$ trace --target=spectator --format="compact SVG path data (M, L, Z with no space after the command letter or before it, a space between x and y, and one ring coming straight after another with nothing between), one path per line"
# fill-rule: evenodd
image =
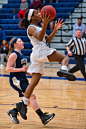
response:
M82 33L81 30L77 30L76 33L76 38L71 39L67 45L66 43L66 48L69 56L72 56L73 54L74 52L74 57L76 62L76 66L75 66L68 71L68 72L73 73L79 70L80 70L83 75L85 79L86 82L86 79L85 67L84 62L84 58L86 46L86 39L84 38L80 38L82 37ZM70 47L72 46L73 48L73 53L70 51Z
M20 10L18 14L18 19L26 17L25 16L25 12L27 11L28 7L28 2L27 4L26 0L22 0L22 3L20 5Z
M36 11L39 7L41 9L43 7L43 3L39 0L34 0L31 5L30 8L32 9L36 9Z
M0 53L1 59L1 65L0 66L4 66L4 59L8 53L8 50L9 48L6 40L4 40L2 41L1 50L1 55Z
M4 30L2 30L2 26L0 26L0 47L1 45L3 40L6 40L6 38Z
M78 18L78 23L75 23L73 27L73 38L77 37L76 36L76 30L79 29L80 29L82 33L82 37L84 37L85 33L85 24L82 23L82 18Z

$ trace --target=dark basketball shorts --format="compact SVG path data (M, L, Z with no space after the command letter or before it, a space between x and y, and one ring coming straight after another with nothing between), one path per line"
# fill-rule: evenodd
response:
M14 90L15 88L16 92L17 90L19 94L19 97L23 97L24 95L23 96L22 91L24 93L26 89L29 84L28 80L26 79L19 78L15 77L9 79L10 83L10 84Z

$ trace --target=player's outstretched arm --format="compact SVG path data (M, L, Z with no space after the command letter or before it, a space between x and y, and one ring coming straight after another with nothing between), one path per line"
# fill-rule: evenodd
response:
M64 23L62 18L62 20L60 20L60 17L57 23L57 20L55 23L55 27L53 31L48 37L46 41L49 42L51 42L55 35L59 28L60 30L61 26L62 28Z

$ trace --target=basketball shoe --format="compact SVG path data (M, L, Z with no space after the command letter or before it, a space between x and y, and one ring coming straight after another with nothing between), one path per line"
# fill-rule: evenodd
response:
M75 81L76 79L76 78L72 73L68 72L65 70L61 70L57 72L57 75L60 77L65 77L70 81Z
M45 125L51 120L52 120L55 115L54 113L53 113L49 115L47 114L49 113L44 113L41 118L40 118L43 124Z
M26 120L27 118L26 114L27 112L27 106L22 102L24 101L17 103L16 102L16 106L18 110L18 111L20 114L22 118Z
M19 120L17 118L18 112L17 112L12 109L11 111L10 109L7 113L11 118L13 122L17 124L18 122L19 124Z

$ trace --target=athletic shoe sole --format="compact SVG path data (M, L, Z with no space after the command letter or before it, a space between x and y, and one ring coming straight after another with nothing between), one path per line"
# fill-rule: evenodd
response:
M16 122L10 112L8 111L7 113L11 118L14 123L18 124L20 122L18 121Z
M53 114L48 120L47 119L45 123L42 123L45 125L54 118L55 114Z
M70 81L75 81L76 79L76 77L71 73L63 71L62 72L61 70L57 72L57 75L60 77L65 77Z

